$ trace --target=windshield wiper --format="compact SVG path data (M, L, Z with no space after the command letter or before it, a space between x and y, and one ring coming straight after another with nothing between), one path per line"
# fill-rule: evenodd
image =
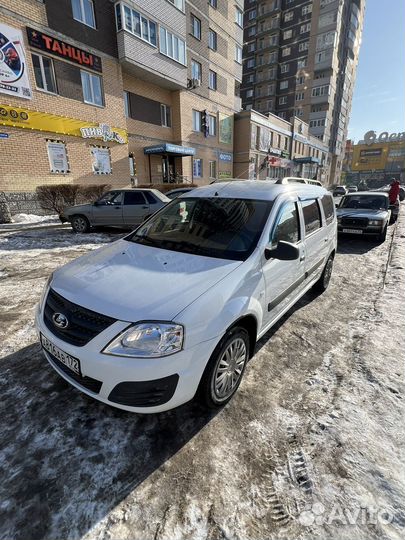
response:
M143 243L155 246L160 246L161 244L160 242L148 236L140 235L136 235L131 238L132 242L133 241L135 240L136 242Z

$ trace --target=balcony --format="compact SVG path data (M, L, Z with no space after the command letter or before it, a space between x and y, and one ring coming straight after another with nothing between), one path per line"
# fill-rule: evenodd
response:
M169 2L164 2L159 12L150 14L154 17L149 19L133 7L123 2L119 2L115 6L117 25L117 35L118 57L124 71L141 79L158 85L170 90L183 89L187 87L186 47L186 18ZM175 24L175 28L171 28L171 24ZM130 5L135 6L135 1Z

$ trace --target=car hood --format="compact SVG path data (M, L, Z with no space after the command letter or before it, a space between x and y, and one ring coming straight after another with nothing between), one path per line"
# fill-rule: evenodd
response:
M385 218L387 214L387 210L360 209L344 208L338 208L336 211L338 217L359 217L364 218L364 217L372 219L376 219L380 218L381 219Z
M62 296L79 305L119 320L134 322L141 320L171 320L197 298L242 264L242 262L200 256L160 249L123 240L119 240L94 252L88 254L69 263L55 272L51 287Z
M70 207L64 209L63 212L64 215L71 215L82 212L88 213L92 211L93 204L84 204L82 205L77 205Z

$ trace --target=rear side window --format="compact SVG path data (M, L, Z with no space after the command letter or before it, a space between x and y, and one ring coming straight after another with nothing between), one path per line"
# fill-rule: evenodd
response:
M321 199L326 221L327 224L333 223L332 222L334 218L334 205L333 198L329 195L325 194Z
M153 204L157 203L157 201L152 193L148 191L145 191L144 194L145 195L148 202L148 203Z
M124 204L127 205L142 205L146 204L145 199L142 193L143 192L136 191L132 191L134 192L127 192L125 193Z
M300 235L299 232L299 220L296 203L290 202L283 206L280 218L276 227L271 241L275 244L280 241L284 241L292 243L298 243Z
M320 211L317 200L306 200L301 202L304 218L305 226L305 230L306 236L314 232L321 227L321 220Z

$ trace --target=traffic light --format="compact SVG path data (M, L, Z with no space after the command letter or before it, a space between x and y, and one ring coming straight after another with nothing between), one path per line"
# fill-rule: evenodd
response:
M209 121L208 112L207 110L203 110L201 113L201 130L206 138L209 134Z

